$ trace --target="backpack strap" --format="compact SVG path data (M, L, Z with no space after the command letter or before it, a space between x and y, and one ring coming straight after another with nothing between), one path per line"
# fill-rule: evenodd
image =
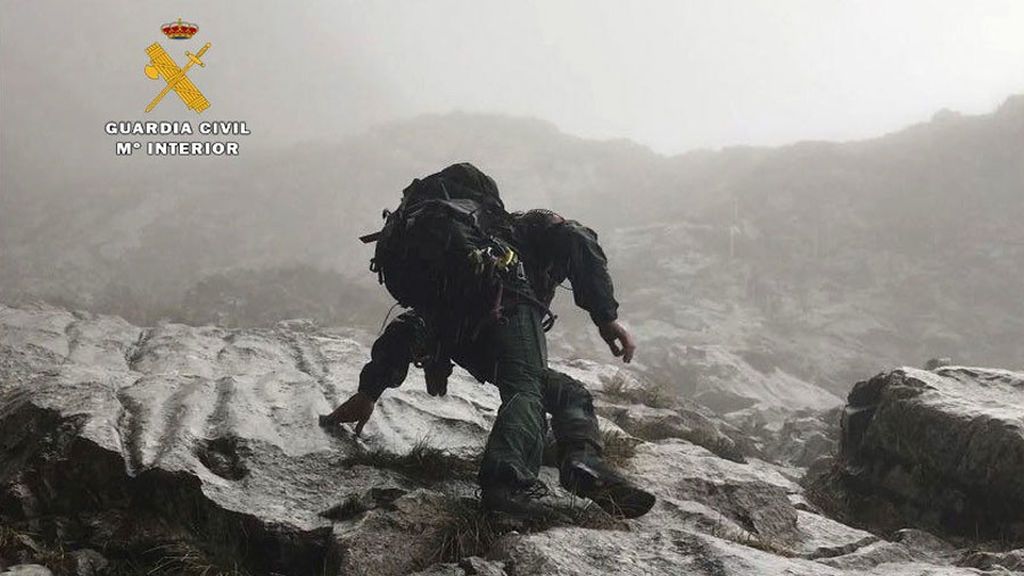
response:
M544 332L549 332L559 317L545 304L531 295L522 292L511 287L506 289L524 302L532 305L539 309L543 314L541 325Z

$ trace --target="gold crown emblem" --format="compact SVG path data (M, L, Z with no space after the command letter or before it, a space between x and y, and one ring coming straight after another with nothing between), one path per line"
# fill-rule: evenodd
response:
M176 40L189 39L198 32L198 27L195 23L183 22L180 18L175 22L164 24L160 27L163 33L170 38Z

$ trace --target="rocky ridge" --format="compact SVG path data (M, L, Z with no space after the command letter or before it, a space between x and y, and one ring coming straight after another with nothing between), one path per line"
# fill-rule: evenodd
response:
M984 536L1010 542L1020 541L1024 534L1024 489L1020 482L1020 472L1024 464L1024 421L1021 400L1024 389L1024 374L1005 370L954 366L937 366L932 370L898 369L856 384L842 413L842 430L839 451L833 466L826 473L808 478L812 494L837 513L854 521L895 528L893 520L914 522L918 526L973 537Z
M877 534L832 520L804 495L802 468L765 460L779 453L769 440L759 439L701 408L654 394L639 381L616 368L587 361L555 362L555 366L586 382L594 392L612 454L637 481L658 495L659 502L649 515L630 522L613 520L556 489L549 501L561 519L541 525L503 525L476 514L472 469L498 404L496 391L457 373L445 398L430 398L413 375L403 388L386 393L361 440L341 429L328 433L318 427L316 418L352 392L367 351L367 335L294 321L263 329L229 329L166 324L142 329L119 319L38 305L18 308L0 306L0 562L10 573L121 574L482 574L523 576L528 574L913 575L1007 574L1019 569L1021 553L947 542L917 529ZM791 425L786 434L795 438L822 431L810 425ZM544 478L554 486L555 471L545 467ZM813 459L809 452L789 461Z
M1024 303L1018 296L1024 252L1019 146L1024 134L1024 99L1015 96L990 114L967 116L944 113L927 122L873 140L843 143L807 142L776 148L735 147L665 158L627 141L601 142L572 137L538 120L458 113L409 119L334 143L317 143L244 155L230 165L196 163L185 187L178 166L125 166L97 172L92 162L67 173L52 170L47 157L6 162L0 204L0 291L8 304L15 298L68 302L69 306L123 316L142 326L168 316L194 324L270 325L284 318L315 317L328 324L377 326L388 303L366 266L373 249L354 240L379 226L381 209L393 207L409 181L456 161L470 160L497 180L510 209L546 207L587 224L600 233L626 318L644 338L642 361L651 377L674 382L683 394L725 413L755 406L838 405L852 382L883 367L944 355L979 365L1020 366ZM563 313L553 345L584 337L586 318ZM605 359L599 342L582 341L562 354Z

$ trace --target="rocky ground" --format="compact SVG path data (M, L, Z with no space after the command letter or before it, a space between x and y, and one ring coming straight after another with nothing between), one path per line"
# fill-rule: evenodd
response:
M555 366L586 382L594 393L612 458L660 499L650 514L634 521L617 520L556 489L548 501L558 516L540 523L485 518L476 511L473 467L498 403L496 391L457 373L446 398L430 398L414 373L405 386L384 396L362 438L319 428L316 420L354 390L369 336L295 321L267 329L229 329L166 324L141 329L120 319L41 305L0 309L0 574L352 574L493 575L573 574L828 575L939 575L1024 573L1020 476L1024 468L1024 374L948 367L929 372L902 369L856 385L842 414L818 410L794 411L782 425L761 427L722 417L617 368L584 360L556 361ZM554 469L544 468L544 479L556 486Z
M929 371L906 368L879 375L854 387L842 414L841 444L835 466L823 473L812 473L807 479L812 495L840 516L862 523L898 529L897 523L910 521L922 527L973 538L985 537L1008 542L1019 542L1024 536L1024 488L1019 479L1024 460L1024 420L1020 400L1024 387L1024 374L1002 370L948 366Z

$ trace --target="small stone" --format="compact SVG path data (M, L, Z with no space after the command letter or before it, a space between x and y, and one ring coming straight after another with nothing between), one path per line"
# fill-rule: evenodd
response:
M459 562L459 566L470 576L506 576L504 569L504 563L485 560L479 557L472 556L463 559Z
M104 573L109 564L106 558L95 550L89 549L81 549L71 553L75 563L75 576L98 576Z

